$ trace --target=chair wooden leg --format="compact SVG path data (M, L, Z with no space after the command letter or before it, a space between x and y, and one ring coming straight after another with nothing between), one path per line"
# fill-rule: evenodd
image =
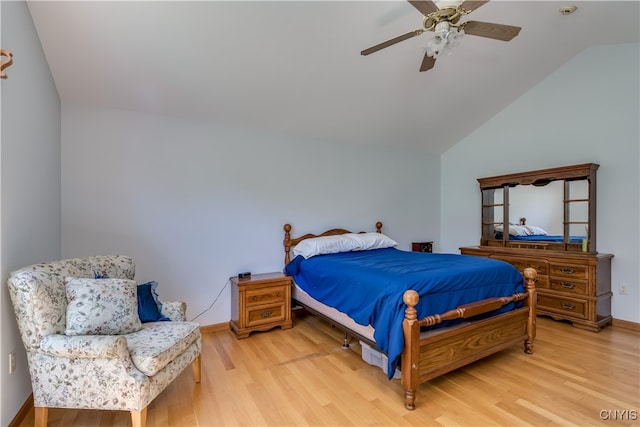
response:
M38 406L34 407L34 413L35 417L34 422L34 427L46 427L48 422L48 408L46 407L36 407Z
M196 383L200 383L201 381L201 355L198 355L198 356L191 364L194 377Z
M146 425L147 410L147 406L140 411L131 411L131 413L132 427L145 427Z

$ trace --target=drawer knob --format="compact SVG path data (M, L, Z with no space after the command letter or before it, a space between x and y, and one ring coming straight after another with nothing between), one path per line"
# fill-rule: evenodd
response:
M575 288L575 284L568 282L560 282L561 286L566 289L573 289Z
M576 272L576 270L572 268L560 268L560 271L565 274L572 274Z
M257 296L253 296L252 299L253 301L257 301Z
M280 297L281 296L280 292L277 292L276 295L276 297Z
M271 310L267 310L263 312L262 311L261 315L263 318L267 318L271 316L272 315L272 311Z
M577 307L575 305L570 303L562 302L561 305L563 309L572 310L573 310Z

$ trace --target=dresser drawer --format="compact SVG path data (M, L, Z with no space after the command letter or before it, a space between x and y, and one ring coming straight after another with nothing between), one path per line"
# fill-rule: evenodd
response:
M574 280L569 278L565 279L553 277L550 280L550 289L557 291L574 293L581 295L586 295L587 293L588 286L586 281Z
M555 264L550 264L550 275L554 276L567 277L578 279L588 279L588 267L585 265L556 264Z
M548 289L549 287L549 283L548 276L544 275L542 276L538 275L535 280L535 285L536 289Z
M277 305L272 305L252 308L247 310L246 315L246 326L250 327L269 323L285 321L285 304L279 304Z
M513 265L521 272L523 272L525 268L533 268L538 272L538 276L543 275L547 275L549 270L549 263L545 260L530 258L519 258L504 256L496 255L492 255L489 257L500 260L505 261Z
M483 241L482 246L459 248L462 254L493 258L509 262L521 271L527 267L534 267L538 273L536 285L538 300L538 313L560 320L570 320L574 326L596 332L611 324L612 319L611 312L611 266L612 254L581 252L574 252L572 248L549 247L544 250L535 251L531 249L504 247L503 241ZM490 245L495 242L495 248Z
M245 292L245 301L246 307L250 307L258 305L271 304L284 302L287 292L285 286L276 286L278 287L273 287L258 289L250 289Z
M537 303L538 307L542 310L546 310L564 314L580 318L586 318L587 301L578 300L573 298L564 298L557 296L553 296L538 294Z

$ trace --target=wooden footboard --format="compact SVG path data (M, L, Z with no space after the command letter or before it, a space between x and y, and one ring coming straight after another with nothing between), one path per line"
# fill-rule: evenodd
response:
M537 274L533 268L527 268L524 272L526 293L518 293L511 296L487 299L462 306L442 314L434 315L418 320L415 307L420 299L415 291L406 291L403 298L407 307L403 323L404 347L401 358L402 383L405 394L405 407L410 410L415 409L415 393L419 384L487 356L522 341L525 353L532 354L535 335L536 307L536 298L535 281ZM495 310L509 303L519 301L524 301L523 307L459 327L448 328L440 333L421 338L420 328L434 325L446 320L464 319Z

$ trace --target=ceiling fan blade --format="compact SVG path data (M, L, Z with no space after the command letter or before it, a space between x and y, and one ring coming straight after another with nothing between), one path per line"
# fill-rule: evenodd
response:
M427 53L425 53L424 57L419 70L421 72L427 71L431 69L435 65L436 59L432 57L427 55Z
M384 42L361 51L361 55L365 56L378 51L382 49L393 45L400 42L416 36L422 34L423 30L415 30Z
M427 0L407 0L412 5L422 14L426 16L431 13L436 12L440 9L438 7L433 1Z
M467 34L474 35L494 39L505 41L509 41L518 35L521 29L520 27L476 21L468 21L461 25L466 35Z
M487 3L488 3L489 0L482 1L478 1L466 0L459 6L462 8L468 11L473 11Z

